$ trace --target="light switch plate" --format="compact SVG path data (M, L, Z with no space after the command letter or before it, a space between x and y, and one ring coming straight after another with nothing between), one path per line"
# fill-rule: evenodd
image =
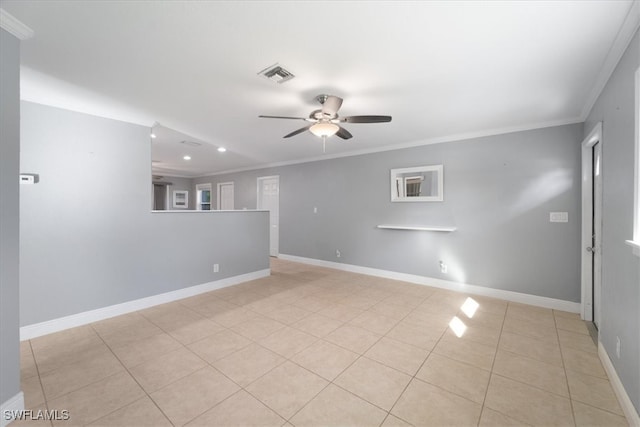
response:
M563 223L567 223L568 221L568 212L550 212L549 219L550 222Z

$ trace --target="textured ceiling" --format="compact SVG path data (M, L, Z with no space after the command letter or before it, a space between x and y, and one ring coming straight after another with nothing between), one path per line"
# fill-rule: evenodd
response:
M618 35L632 8L633 1L426 1L422 2L382 1L256 1L3 1L0 6L35 31L35 37L22 43L22 99L151 126L155 121L204 142L229 149L223 155L212 149L202 154L197 171L184 170L183 176L194 175L428 143L478 135L582 121L601 85ZM323 155L321 140L307 132L286 140L281 137L305 124L299 121L258 119L259 114L305 117L318 106L313 97L324 92L345 98L339 115L385 114L393 116L392 123L344 125L355 136L346 143L334 136L327 141L327 154ZM280 85L257 75L259 71L277 62L297 77Z

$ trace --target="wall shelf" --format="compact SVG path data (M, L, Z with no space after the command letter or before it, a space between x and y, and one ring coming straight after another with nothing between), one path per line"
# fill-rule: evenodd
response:
M400 230L417 231L425 231L448 232L453 232L458 228L454 227L428 226L416 226L394 225L378 225L377 228L382 229Z

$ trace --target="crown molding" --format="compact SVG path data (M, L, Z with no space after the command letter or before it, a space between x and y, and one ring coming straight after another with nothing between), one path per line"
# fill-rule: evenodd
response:
M631 6L623 24L619 31L598 75L598 76L580 115L581 121L585 121L590 113L597 100L629 45L640 25L640 0L634 0Z
M12 15L0 8L0 27L10 33L16 37L21 40L26 40L32 38L34 35L34 31L30 28L24 24Z
M474 139L547 128L575 124L584 122L584 118L576 117L553 121L541 122L517 126L497 128L424 139L412 142L388 145L333 154L324 154L319 156L307 157L280 162L262 163L252 166L221 171L217 171L191 177L193 178L199 178L243 172L300 164L320 161L392 151L443 143L454 142L460 142Z

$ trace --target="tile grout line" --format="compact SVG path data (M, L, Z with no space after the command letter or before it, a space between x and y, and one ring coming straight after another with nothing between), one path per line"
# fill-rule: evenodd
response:
M411 423L397 415L391 413L393 409L397 404L400 399L406 391L411 383L415 380L421 381L438 388L446 392L451 393L451 392L440 387L434 384L429 383L418 378L417 377L418 372L419 372L434 352L433 351L444 336L447 332L447 328L445 327L439 338L436 341L431 350L428 350L429 353L422 362L400 394L393 404L389 410L387 415L383 421L382 425L390 415L395 417L411 425ZM420 304L414 307L401 321L405 319L413 313L425 302L437 292L434 292L422 300ZM457 395L460 397L467 398Z
M49 403L54 400L59 399L72 393L79 391L95 384L99 382L112 377L121 373L122 372L115 372L104 377L84 385L76 389L67 392L58 396L48 399L44 391L44 386L43 389L43 394L45 398L45 402L48 409L49 407ZM92 330L105 345L126 371L127 370L120 360L113 352L111 349L93 327L92 324L89 324ZM97 420L114 412L115 410L108 413L99 418L92 420L91 422L97 421ZM64 367L65 366L50 371L53 372ZM129 402L129 403L123 406L124 407L133 402ZM115 409L117 410L123 407ZM51 421L52 425L53 425L52 419ZM140 388L144 391L142 387ZM36 366L38 369L39 372L39 368ZM134 380L133 376L131 375Z
M215 367L211 362L205 361L208 365L220 373L239 387L237 391L203 412L207 412L217 406L242 390L257 400L266 407L272 411L285 420L285 425L288 420L280 414L274 409L269 406L264 402L256 396L253 395L247 388L252 384L256 382L277 368L281 366L291 360L263 346L259 342L248 339L254 344L255 344L270 352L271 352L284 359L284 361L276 365L255 379L245 386L243 386L235 381L224 373ZM244 349L251 344L248 345L236 350L231 353L216 360L220 360L228 357ZM203 414L199 414L198 416L189 421L189 422L198 417ZM309 347L304 347L306 348L299 352L305 351L304 350ZM291 361L292 364L296 362Z
M286 421L282 425L289 423L292 418L299 412L301 411L323 391L332 384L332 381L328 381L328 383L310 399L299 409L292 415L288 418L286 418L279 413L273 408L246 389L248 387L252 384L258 381L264 377L277 368L281 366L287 362L294 364L299 367L322 379L326 380L326 379L298 364L292 360L288 357L285 357L275 352L273 353L285 359L285 361L277 365L254 380L245 387L243 387L238 384L241 388L241 389L260 402L266 407L272 411ZM297 352L290 357L292 357L302 352L318 341L323 340L323 338L320 338L306 332L298 329L291 325L284 325L289 326L295 329L312 336L317 339L313 343ZM273 351L263 346L258 342L251 339L250 340L254 343L264 348L269 351L273 352ZM313 314L318 314L321 309L315 312L311 311L305 318ZM263 339L268 337L274 334L281 329L261 338ZM298 299L297 301L306 297L306 296ZM343 323L342 325L336 328L337 329L345 324ZM301 308L292 304L289 304L296 307ZM357 360L356 358L353 363ZM230 354L234 354L235 352Z
M567 370L564 358L564 353L560 344L560 339L557 326L556 315L552 312L554 321L556 337L558 341L558 345L561 357L563 370L567 386L567 391L569 395L569 402L571 411L571 415L573 422L574 426L576 426L575 414L572 395L569 383L568 375L567 374Z
M222 375L238 387L238 390L232 393L219 402L208 408L203 411L187 421L188 423L194 420L215 407L219 405L223 402L227 400L234 395L241 391L245 391L251 395L243 386L239 384L231 378L229 377L223 372L218 369L206 360L192 350L186 345L177 340L176 340L182 347L193 354L205 363L205 365L213 369ZM129 374L145 393L147 397L148 397L167 419L171 424L175 426L166 413L160 408L156 402L151 396L149 392L141 385L135 377L115 354L114 355L120 362L125 368ZM196 370L165 385L156 391L156 392L164 389L183 379L199 370ZM245 346L217 360L219 360L228 357L237 352L242 350L248 346ZM263 376L266 375L274 369L282 365L282 363L275 366L270 370L255 380L256 381ZM259 343L249 338L242 336L257 345L261 345ZM158 327L165 333L169 335L167 331L160 326L154 323ZM219 325L226 329L232 332L237 333L229 328ZM114 351L105 343L112 353ZM112 413L123 408L119 408L114 411L110 413ZM266 405L270 410L274 410ZM153 321L147 318L147 319L153 323ZM172 351L176 351L178 350L173 350L168 353L171 353ZM218 333L223 332L222 330ZM202 338L207 339L208 337ZM260 402L264 404L261 400ZM272 351L267 349L265 350Z
M36 371L44 400L43 404L44 403L47 410L49 410L49 405L47 397L45 393L40 373L40 369L37 362L33 348L31 340L28 340L29 345L29 349L31 353L31 357L33 358L34 364L36 368ZM49 419L49 424L53 427L53 421Z
M297 411L287 420L288 422L300 412L321 393L331 385L333 385L339 388L352 394L362 400L368 403L374 404L361 397L356 395L348 390L346 390L338 385L334 383L335 379L339 378L343 373L357 362L364 354L358 354L358 357L335 376L333 380L329 380L311 371L303 366L297 364L296 362L292 361L291 362L312 373L328 381L328 384L321 390L312 398L308 401ZM326 341L327 342L354 353L354 352L336 344ZM377 407L377 405L373 405Z
M382 425L390 415L395 417L411 425L411 423L395 414L391 414L393 410L410 385L414 380L418 380L417 375L427 361L433 353L433 351L447 331L446 327L436 342L420 365L397 398L389 410L387 415L381 424ZM416 311L418 307L430 298L433 294L433 292L430 296L425 298L418 306L414 307L412 311L407 314L402 320L406 319L409 315Z
M247 393L251 395L245 387L238 383L230 377L223 372L217 368L212 364L196 353L186 345L180 343L185 349L193 354L205 363L205 365L213 369L219 373L230 381L238 387L238 390L228 396L224 399L210 407L206 409L201 413L188 420L185 424L191 422L205 413L212 409L216 407L241 391L245 391ZM272 351L261 346L258 342L250 338L246 337L231 329L220 325L226 329L224 330L230 331L237 334L250 341L250 342L259 346L272 353ZM162 390L198 371L198 370L190 373L167 384L156 391ZM217 360L220 360L228 357L242 350L252 344L247 344L247 346L244 346ZM278 364L262 375L254 380L252 383L256 381L266 375L270 372L283 364L284 362ZM148 396L161 411L169 421L173 424L167 415L162 410L151 396L148 393ZM273 409L269 407L263 402L257 399L268 408L273 411ZM165 330L158 326L164 332L168 334ZM243 308L241 305L237 307ZM208 337L202 338L207 339ZM250 311L254 311L252 310L248 309ZM278 353L273 352L274 354ZM220 333L224 331L220 331ZM278 331L274 331L274 333ZM146 390L142 389L146 392ZM254 398L256 397L252 395ZM276 414L278 413L274 411Z
M578 333L579 332L568 331L564 329L556 328L556 333L558 336L559 345L563 363L563 368L567 382L567 385L574 423L576 425L574 404L574 401L598 410L606 412L610 414L623 417L628 422L625 415L616 413L604 408L598 407L574 398L569 385L569 381L567 371L571 371L583 375L601 380L606 380L610 384L608 376L605 378L568 368L567 367L564 362L564 353L560 344L560 342L558 330L562 330L566 332ZM569 347L569 349L583 353L591 354L592 353L579 349ZM616 395L616 401L619 405L619 402ZM586 321L580 319L581 323ZM554 323L556 318L554 314ZM590 335L582 334L581 335L589 336ZM598 358L599 363L601 363L599 357Z
M244 387L229 377L223 372L218 369L211 363L204 359L196 353L185 344L177 340L176 340L182 347L193 354L205 363L206 365L222 375L238 387L238 390L228 396L224 399L212 406L204 410L202 413L198 414L186 422L190 422L212 409L228 399L239 392L244 391L251 395L251 393ZM151 396L141 384L137 380L125 366L125 368L129 374L136 382L154 404L170 422L173 426L173 423ZM166 388L192 374L192 372L165 385L156 391L159 391ZM140 314L159 328L165 333L171 336L169 332L159 325L152 320L145 316L140 313ZM263 374L259 377L255 379L252 383L256 381L266 375L273 370L280 366L286 362L282 362ZM219 360L231 356L237 352L242 350L248 346L244 346L217 360ZM264 346L250 338L244 336L240 334L243 338L247 339L251 342L264 348ZM223 330L218 332L219 333L226 331L230 331L234 333L238 333L229 328L222 325L218 324L220 326L224 328ZM277 332L283 328L281 328L264 337L265 338L270 335ZM246 309L258 315L262 315L250 309ZM215 321L205 316L205 318L217 324ZM121 360L114 354L114 355L120 362L124 366ZM113 354L113 350L105 343ZM272 352L273 351L265 348L265 350ZM274 410L266 405L265 406L271 410ZM242 306L236 306L239 308L245 308ZM205 337L201 340L207 339L209 337ZM196 312L195 313L201 316L203 316ZM241 322L237 324L244 323L245 322ZM216 335L215 333L210 336ZM261 403L265 404L258 399ZM254 398L256 397L252 395Z
M388 411L361 397L350 391L345 389L339 385L333 382L338 378L347 370L363 357L366 358L365 353L368 351L387 335L389 331L387 331L387 334L381 335L379 339L368 347L363 353L359 354L357 358L336 375L333 380L329 381L329 383L319 392L312 398L307 402L287 420L288 422L300 412L312 401L323 391L331 385L333 385L345 391L366 402L380 409L386 413L386 414L381 423L382 424L387 419L390 414L391 410L395 404L391 407ZM392 329L399 323L407 317L414 310L412 310L395 323ZM350 349L348 349L335 343L330 342L325 340L327 342L349 351L354 352ZM412 381L410 380L405 387L398 397L398 400L408 385ZM397 371L397 369L393 368L381 363L381 364ZM304 369L307 369L303 366L300 366ZM385 299L378 302L383 302L386 298ZM343 323L343 326L348 323ZM324 337L319 339L324 340ZM296 362L291 361L295 364ZM368 311L370 309L364 311Z
M483 401L481 405L481 410L477 425L479 425L482 419L482 415L483 415L485 408L486 399L491 383L492 376L494 375L495 360L496 360L498 352L500 349L500 343L502 339L502 335L504 330L504 325L506 321L507 313L509 309L509 303L507 303L502 320L499 337L498 336L498 341L496 347L496 352L495 352L490 371L489 382L488 380L486 391L485 390Z
M147 391L138 380L130 371L124 364L121 359L117 356L113 350L100 334L93 326L91 323L90 325L96 334L102 341L107 347L111 353L118 361L122 366L129 376L133 379L143 392L147 398L151 401L166 419L172 426L176 426L165 413L157 404ZM144 398L144 396L140 398L128 403L123 406L112 411L95 420L90 421L93 422L112 414L121 409Z

